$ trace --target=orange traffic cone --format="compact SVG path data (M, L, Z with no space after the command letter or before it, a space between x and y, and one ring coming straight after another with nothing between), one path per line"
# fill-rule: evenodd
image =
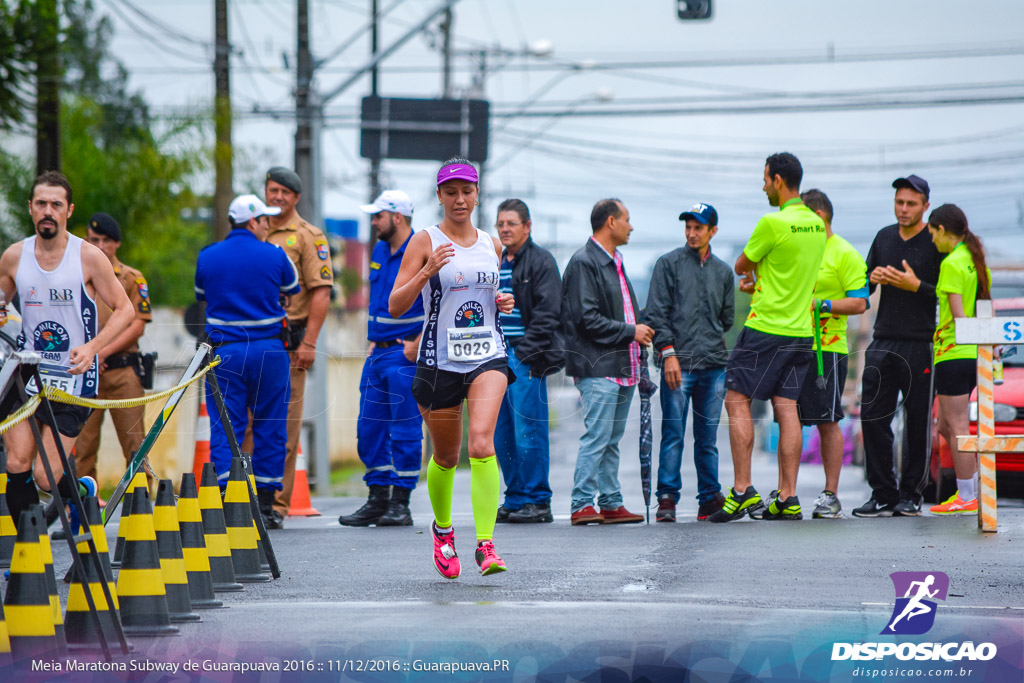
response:
M194 451L193 472L197 480L201 480L204 463L210 462L210 421L207 408L206 400L205 383L200 388L200 401L196 429L196 437Z
M299 444L297 455L293 486L288 516L319 516L322 514L312 506L307 471L307 460Z

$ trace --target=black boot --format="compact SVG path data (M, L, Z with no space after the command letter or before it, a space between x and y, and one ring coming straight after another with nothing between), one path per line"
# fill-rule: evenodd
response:
M413 522L409 506L409 500L412 489L394 486L392 490L392 495L385 514L378 519L377 526L412 526Z
M276 490L265 488L257 488L257 496L259 509L266 529L284 529L283 516L273 506L276 494Z
M346 526L370 526L378 523L378 521L387 511L389 503L389 486L370 485L367 502L359 509L350 515L343 515L339 517L339 524Z

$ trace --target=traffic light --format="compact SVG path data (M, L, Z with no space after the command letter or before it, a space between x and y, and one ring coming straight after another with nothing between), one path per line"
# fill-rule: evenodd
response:
M710 19L712 11L712 0L677 0L677 8L678 18L682 20Z

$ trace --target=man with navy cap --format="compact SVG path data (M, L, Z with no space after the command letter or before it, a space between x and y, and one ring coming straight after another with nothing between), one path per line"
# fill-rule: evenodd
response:
M880 230L873 241L866 260L870 292L881 288L872 341L865 352L862 394L861 422L864 442L867 480L872 489L872 497L852 514L862 517L919 516L923 491L929 479L932 389L932 340L936 323L936 285L942 256L932 241L924 217L929 207L930 191L928 182L914 174L894 180L896 223ZM899 482L894 467L892 419L898 409L901 394L904 414L905 443Z
M139 375L142 361L138 341L144 332L146 324L153 321L147 281L141 272L120 262L116 254L122 242L122 235L117 221L107 213L96 213L90 218L87 229L87 241L99 248L108 258L120 283L130 299L135 317L130 326L99 352L100 376L97 398L105 400L117 400L143 397L144 391ZM109 409L126 462L130 461L131 454L139 449L145 437L144 405L129 408ZM75 443L76 468L79 474L97 478L96 463L100 440L100 433L105 410L95 408ZM97 319L100 330L106 325L112 312L108 306L98 305Z
M225 239L204 248L199 254L195 278L196 299L207 302L205 336L221 358L221 363L213 370L220 385L231 425L224 425L218 410L210 410L211 436L211 460L215 465L221 485L225 487L233 455L225 430L232 429L240 442L252 415L253 446L252 460L260 511L268 528L282 528L281 515L274 507L274 494L282 488L287 440L286 421L290 390L289 361L281 333L286 314L280 300L283 295L287 299L301 292L297 269L283 250L264 241L269 230L268 217L279 215L282 209L268 207L256 195L242 195L234 199L228 209L231 231ZM207 401L212 407L214 400L208 385Z
M718 214L710 204L698 203L678 216L685 224L686 245L660 257L653 271L646 312L646 321L654 330L654 348L662 368L660 397L663 419L657 486L659 506L656 518L658 522L675 522L676 506L681 494L681 461L688 408L693 405L693 457L697 475L698 520L703 520L720 509L724 500L718 478L717 430L723 403L725 369L728 357L724 335L734 324L734 279L731 268L711 252L710 241L718 231Z
M412 201L401 189L384 191L372 204L361 206L362 210L372 216L371 225L378 239L370 260L370 297L368 315L369 350L360 381L360 408L357 426L357 447L359 456L366 468L364 480L369 489L368 500L358 511L339 517L339 523L348 526L407 526L413 524L409 506L410 495L418 480L422 458L422 417L411 393L419 337L425 316L422 301L418 297L412 307L399 318L391 318L388 303L407 246L414 232L411 227Z
M269 216L269 231L266 240L284 250L296 267L302 292L291 298L287 311L289 332L290 390L287 418L287 452L282 486L275 499L274 506L282 521L289 513L302 422L306 379L316 357L317 342L327 315L333 279L329 247L323 232L303 219L296 211L303 188L299 176L291 169L278 166L267 170L265 185L265 200L268 206L281 209L279 214ZM251 447L251 433L247 433L244 449ZM280 528L275 516L273 528Z

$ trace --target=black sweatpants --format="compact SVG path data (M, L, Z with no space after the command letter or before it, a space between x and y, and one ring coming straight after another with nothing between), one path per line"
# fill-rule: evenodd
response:
M862 380L862 401L861 416L867 478L875 499L881 503L895 503L901 500L921 501L921 495L928 482L931 445L932 371L932 343L923 341L881 339L872 341L865 353L865 365ZM891 422L900 405L900 393L904 413L905 445L899 482L895 472L894 439Z

